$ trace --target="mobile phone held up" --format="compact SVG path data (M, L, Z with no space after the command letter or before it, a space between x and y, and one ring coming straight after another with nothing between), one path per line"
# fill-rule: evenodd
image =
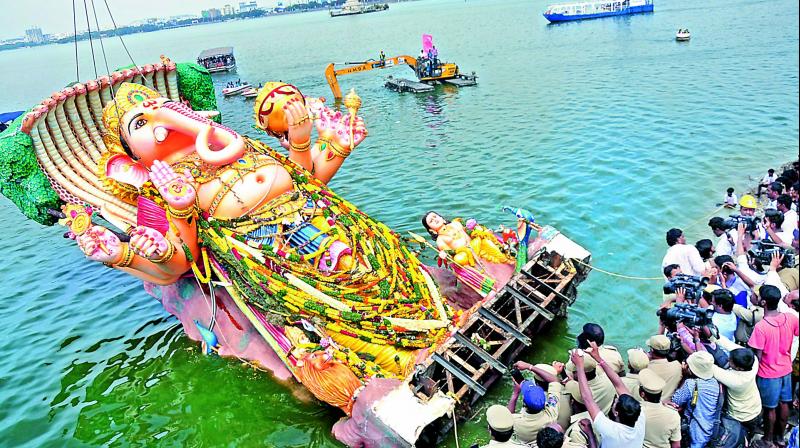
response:
M511 375L513 379L517 384L521 384L525 379L521 371L515 368L511 370Z

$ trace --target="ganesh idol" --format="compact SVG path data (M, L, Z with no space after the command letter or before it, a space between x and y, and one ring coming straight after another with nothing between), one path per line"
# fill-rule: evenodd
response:
M223 286L233 296L285 326L285 336L302 347L330 341L333 356L349 366L358 377L405 375L423 351L445 336L450 310L443 304L436 285L415 255L402 244L398 235L325 186L367 134L363 120L355 115L361 100L352 95L344 101L350 113L333 112L319 100L305 98L293 85L268 82L255 103L256 125L279 139L288 156L213 121L210 113L195 111L140 84L123 83L103 111L107 151L98 172L107 191L137 207L136 225L125 229L127 237L95 224L76 239L87 257L155 284L168 285L190 273L204 284ZM103 216L114 222L113 211L103 209Z

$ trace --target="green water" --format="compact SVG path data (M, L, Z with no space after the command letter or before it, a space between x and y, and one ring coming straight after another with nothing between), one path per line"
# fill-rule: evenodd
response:
M162 52L177 60L192 60L204 48L233 44L239 64L238 77L254 82L281 79L298 85L307 94L329 95L322 73L326 63L375 57L382 48L389 55L418 53L422 32L432 33L443 58L479 75L480 86L460 90L443 88L424 95L397 94L382 88L384 71L341 78L342 87L358 89L371 136L353 155L331 185L344 196L399 231L422 231L418 218L430 208L449 216L474 216L494 226L509 219L498 210L502 204L533 209L539 221L554 225L592 252L598 267L639 276L656 276L664 249L663 232L671 226L685 226L690 241L711 236L703 222L729 185L743 190L751 177L798 155L798 6L796 1L661 1L653 14L548 26L542 16L544 1L442 1L393 4L386 13L335 19L316 13L194 27L126 37L136 63L154 62ZM61 238L63 228L44 228L26 220L6 199L0 199L0 327L5 337L0 346L0 446L338 446L328 431L341 414L312 401L295 385L278 383L266 374L244 369L235 361L201 356L176 323L132 278L86 261L71 241ZM642 344L655 328L654 309L660 298L659 283L617 279L594 272L584 284L568 319L537 338L528 360L562 359L585 320L603 323L609 343L625 348ZM0 111L25 109L75 78L73 48L65 45L0 52ZM252 136L250 104L240 98L219 100L227 124ZM461 446L487 440L480 414L459 428ZM105 47L111 67L130 63L117 42L107 41ZM81 43L81 79L93 76L88 43ZM508 399L508 381L493 389L482 406ZM690 28L693 38L688 44L673 41L677 28ZM410 69L396 68L395 76L411 76ZM232 77L215 78L220 86Z

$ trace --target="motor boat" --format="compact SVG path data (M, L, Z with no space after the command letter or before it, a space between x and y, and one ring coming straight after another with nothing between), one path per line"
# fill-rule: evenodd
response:
M679 29L676 34L676 38L675 36L676 41L689 41L691 37L691 34L688 29Z
M240 94L251 87L248 82L243 82L245 83L238 84L231 87L223 88L222 92L224 96L231 96Z
M254 98L258 96L259 91L260 90L253 87L251 87L241 92L241 95L246 98Z

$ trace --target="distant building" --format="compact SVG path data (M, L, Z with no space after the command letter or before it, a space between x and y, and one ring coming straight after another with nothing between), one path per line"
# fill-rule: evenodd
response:
M223 7L222 11L222 15L227 16L236 14L233 6L229 4L227 4Z
M220 18L222 14L220 10L216 8L212 8L207 10L203 10L201 13L202 18L211 20L215 20Z
M25 37L27 42L32 43L41 43L45 41L45 39L41 28L37 27L33 27L33 28L25 30Z
M239 12L242 13L253 11L259 8L256 1L250 1L248 2L239 2Z

